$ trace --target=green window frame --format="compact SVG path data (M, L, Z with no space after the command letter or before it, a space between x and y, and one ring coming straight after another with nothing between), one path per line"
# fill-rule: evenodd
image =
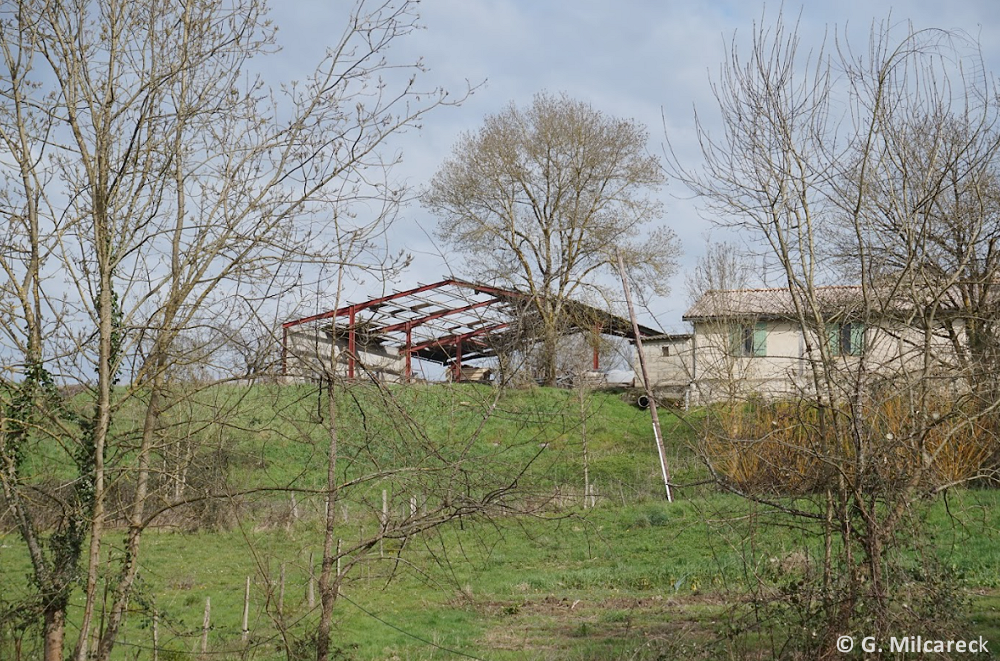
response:
M865 350L865 344L866 328L864 324L859 322L838 324L826 324L827 346L831 356L862 356Z
M766 356L767 336L767 324L763 322L758 322L753 324L739 324L732 327L730 333L731 354L735 356L758 357Z
M864 324L856 322L843 325L841 337L841 344L843 353L847 355L856 356L861 356L865 350L865 345L866 329Z

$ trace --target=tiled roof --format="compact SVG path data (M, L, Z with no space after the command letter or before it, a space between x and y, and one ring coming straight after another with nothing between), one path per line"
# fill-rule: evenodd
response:
M775 318L789 317L795 314L795 309L790 291L786 288L771 288L765 289L711 290L701 296L683 316L684 320L691 321L705 319L734 317ZM831 286L816 288L818 301L826 310L845 312L861 304L862 289L860 286Z
M665 333L661 334L641 337L643 342L673 342L686 341L691 339L692 335L691 333Z

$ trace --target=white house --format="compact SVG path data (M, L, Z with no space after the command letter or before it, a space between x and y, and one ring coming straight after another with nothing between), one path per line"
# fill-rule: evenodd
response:
M683 398L685 402L704 403L745 398L753 394L768 398L804 396L815 391L813 364L826 359L828 369L856 375L862 371L873 378L888 379L924 368L926 358L930 372L956 388L956 347L965 341L962 319L944 315L930 334L913 325L912 315L906 315L906 303L881 308L895 310L874 322L871 314L862 315L862 291L859 286L818 287L817 298L824 320L823 328L802 328L790 292L786 289L713 290L705 293L682 317L692 325L691 334L658 336L642 340L652 387L667 399Z

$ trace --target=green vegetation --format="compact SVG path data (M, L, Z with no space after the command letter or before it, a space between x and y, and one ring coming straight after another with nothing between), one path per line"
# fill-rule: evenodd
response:
M473 385L397 389L390 403L374 388L354 388L340 399L345 448L344 479L363 474L368 465L403 460L404 444L390 443L358 452L369 439L401 434L400 417L412 417L412 427L449 445L473 439L483 453L502 450L511 470L529 464L518 485L522 499L543 504L528 515L473 516L406 539L387 539L347 573L335 611L334 659L461 659L449 650L484 659L716 658L731 653L731 627L748 609L746 578L753 571L778 591L795 582L821 548L799 529L754 525L767 511L698 483L707 476L694 457L690 427L671 413L662 415L674 478L683 485L674 504L663 503L647 413L628 404L619 393L594 392L581 403L577 392L545 389L510 392L494 403L494 391ZM188 411L188 422L231 408L223 432L204 430L202 453L225 458L226 487L234 492L262 483L280 490L234 497L216 510L168 517L145 537L139 583L116 659L151 659L155 608L161 660L193 661L199 657L205 601L211 599L210 659L307 659L313 654L308 634L317 614L307 603L310 556L315 567L322 548L321 500L307 491L322 486L325 468L316 387L263 387L207 390ZM959 585L959 636L1000 639L1000 492L981 489L950 492L926 511L924 548L932 549L945 579ZM0 532L0 659L16 659L20 635L22 659L37 659L37 627L21 633L16 606L30 595L28 561L15 530ZM374 487L346 501L336 530L346 547L377 525L376 515L364 505L379 498ZM583 509L582 409L585 413L590 475L600 493L596 507ZM244 585L251 578L250 634L245 644L241 636ZM314 427L283 434L276 420L305 419L316 414ZM289 485L300 487L297 520L290 515ZM286 578L281 619L277 615L282 570ZM112 534L110 554L117 554L120 535ZM914 556L912 571L919 574L922 561ZM176 412L178 428L184 427L184 413ZM70 615L81 608L78 594Z

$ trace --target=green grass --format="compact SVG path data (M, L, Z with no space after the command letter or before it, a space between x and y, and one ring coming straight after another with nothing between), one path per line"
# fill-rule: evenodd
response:
M490 659L549 658L602 658L640 649L648 636L689 636L679 643L706 645L720 641L720 618L737 590L745 556L733 543L736 530L703 521L706 512L733 511L740 504L730 497L714 496L670 506L660 503L604 507L555 520L507 521L498 526L483 523L427 535L413 544L407 560L421 571L405 571L385 588L385 562L376 560L354 572L336 609L337 645L348 658L448 658L435 644ZM302 524L289 531L250 529L192 534L151 532L145 542L141 599L161 612L161 642L165 648L189 652L197 646L206 596L212 599L211 650L238 653L244 577L253 580L252 630L255 659L282 658L274 626L260 610L266 579L276 582L283 562L286 567L286 615L313 621L305 603L308 552L318 553L321 541L318 526ZM1000 596L982 587L996 580L1000 566L997 544L952 524L941 506L933 509L934 534L942 538L961 584L973 597L968 622L970 634L1000 637ZM993 530L1000 529L1000 509L994 492L972 491L962 494L967 513L987 513ZM0 555L4 586L11 586L25 570L15 537L6 535ZM136 613L124 638L123 653L151 644L148 618ZM793 536L778 533L757 549L761 561L796 545Z
M565 494L563 505L536 516L457 522L407 540L401 563L392 560L399 541L387 541L384 559L376 552L351 570L336 606L334 644L341 659L452 659L449 649L485 659L713 658L726 652L726 614L745 596L747 567L774 574L768 579L780 584L779 567L803 547L817 553L817 541L795 527L753 526L749 516L761 513L741 500L701 486L678 490L676 504L664 504L648 413L627 404L618 393L594 393L584 405L590 474L601 493L597 509L582 509L583 431L580 402L575 392L545 389L511 392L495 403L490 388L460 386L395 389L389 402L372 388L358 388L338 399L342 480L357 478L377 468L416 462L431 444L446 458L469 446L471 470L514 471L533 461L519 484L530 495ZM150 659L152 608L158 612L162 659L195 661L206 597L212 603L211 659L285 659L276 618L277 584L283 565L286 577L284 619L293 636L292 648L306 655L317 615L306 603L310 554L316 563L322 546L320 497L300 492L301 521L287 522L288 494L281 491L238 499L219 514L217 528L180 525L147 531L141 557L141 582L115 659ZM175 410L175 437L192 429L187 423L226 412L225 425L192 431L208 448L206 456L226 459L228 487L320 487L325 480L326 418L315 387L224 388L200 394L186 410ZM924 509L922 546L929 549L970 600L963 632L1000 640L1000 492L958 489ZM0 615L32 594L25 551L16 532L0 532ZM662 412L668 453L675 481L692 484L706 477L690 449L691 431L671 412ZM345 495L347 521L340 520L337 534L348 546L374 524L385 480ZM240 639L245 577L252 579L249 652ZM396 482L404 508L419 479ZM106 536L109 554L118 554L122 534L115 530ZM11 632L0 627L0 658L9 653ZM70 640L82 605L78 589L71 612ZM122 434L135 412L116 421Z

